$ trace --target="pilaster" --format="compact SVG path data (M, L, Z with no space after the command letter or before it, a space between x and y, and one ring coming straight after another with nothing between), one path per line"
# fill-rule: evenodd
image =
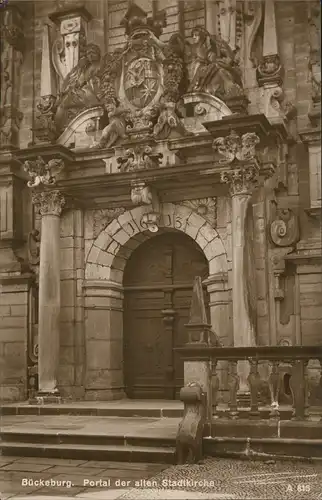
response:
M19 108L20 83L21 67L23 59L24 36L23 33L23 17L21 11L14 5L9 4L0 11L1 33L1 64L2 68L1 83L0 126L0 150L11 150L19 147L19 131L23 115Z
M284 123L285 118L285 114L283 110L282 104L284 97L282 85L283 85L283 69L278 51L278 46L275 7L275 0L265 0L263 52L262 59L257 69L257 78L259 86L262 87L262 99L263 111L265 115L272 124L279 124Z

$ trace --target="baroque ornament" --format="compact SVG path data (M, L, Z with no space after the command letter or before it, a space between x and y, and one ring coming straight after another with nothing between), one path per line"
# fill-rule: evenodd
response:
M62 212L62 210L65 205L66 201L62 193L56 189L52 191L33 192L32 196L32 200L33 204L39 206L39 212L41 216L51 215L60 216Z
M152 204L153 196L151 188L143 181L133 181L132 185L131 194L131 200L134 205L147 205Z
M255 159L256 153L256 147L260 140L258 136L254 133L247 133L240 136L234 131L232 131L228 136L216 138L213 143L213 149L225 157L220 161L226 163L231 163L235 160L246 161Z
M273 242L276 246L283 247L294 246L299 240L299 230L298 219L295 215L292 210L288 209L278 209L275 220L271 223L270 230L270 235Z
M237 168L233 168L227 171L221 172L221 182L229 184L230 190L232 196L238 195L247 194L251 193L256 186L258 181L259 167L255 164Z
M139 145L127 150L126 149L124 156L117 158L118 167L121 172L128 172L147 169L155 168L159 167L163 156L162 153L154 153L152 148L148 145Z
M34 229L28 234L28 247L27 245L28 253L28 261L30 266L38 266L40 261L40 233L38 230Z
M257 78L260 86L266 83L275 83L281 86L282 82L282 75L283 69L281 63L280 58L278 54L264 56L259 65L257 69Z
M121 24L125 27L127 39L124 46L102 57L98 45L84 43L83 48L79 47L79 62L65 75L57 100L53 106L44 105L41 111L43 116L37 129L41 135L46 119L49 139L62 133L73 119L86 109L101 106L106 111L100 122L104 127L101 138L95 146L101 148L111 148L119 141L137 140L143 137L153 136L158 139L165 139L177 135L181 136L188 133L184 127L180 110L180 99L187 91L207 93L232 103L235 110L243 110L245 102L239 65L236 55L227 42L218 36L210 36L208 32L201 28L193 28L193 42L186 42L179 33L174 33L166 43L159 38L165 25L165 12L154 13L151 17L132 1ZM78 43L81 44L81 32L77 32ZM61 56L67 49L63 46Z
M197 27L192 30L192 42L186 44L185 53L185 57L187 64L189 83L188 92L205 92L225 100L232 91L236 95L236 92L243 93L243 89L240 70L236 56L236 52L233 51L227 42L217 35L211 36L203 27Z
M203 198L191 200L186 200L182 202L183 205L189 207L199 215L203 217L212 227L216 227L217 215L217 198L213 197L209 197L207 198Z
M24 171L28 173L31 178L31 180L27 182L28 187L33 188L42 184L46 186L51 186L56 184L56 176L63 170L64 166L63 160L59 159L53 159L46 163L40 156L36 160L32 161L28 161L28 160L24 162Z
M113 208L96 210L93 215L93 235L95 239L100 233L102 231L107 227L109 223L120 215L121 215L125 212L125 208L121 207L117 207Z

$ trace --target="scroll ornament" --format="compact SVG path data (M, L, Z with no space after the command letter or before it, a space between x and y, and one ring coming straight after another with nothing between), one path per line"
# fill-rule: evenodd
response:
M275 245L281 247L294 246L299 240L299 230L298 219L291 209L280 209L277 211L277 215L275 219L271 224L270 229L270 235L272 240Z

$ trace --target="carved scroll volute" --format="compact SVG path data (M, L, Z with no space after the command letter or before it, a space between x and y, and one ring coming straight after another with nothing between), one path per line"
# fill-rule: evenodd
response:
M275 220L271 223L270 230L270 235L273 242L276 246L283 247L294 246L298 242L299 238L299 230L298 219L296 215L289 209L279 209L277 211Z

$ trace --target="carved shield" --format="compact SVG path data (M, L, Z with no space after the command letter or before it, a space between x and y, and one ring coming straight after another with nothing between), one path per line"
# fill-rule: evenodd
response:
M125 70L124 77L124 90L126 97L131 104L139 109L142 109L146 107L152 102L158 91L160 84L160 76L157 62L149 58L142 58L132 60Z

